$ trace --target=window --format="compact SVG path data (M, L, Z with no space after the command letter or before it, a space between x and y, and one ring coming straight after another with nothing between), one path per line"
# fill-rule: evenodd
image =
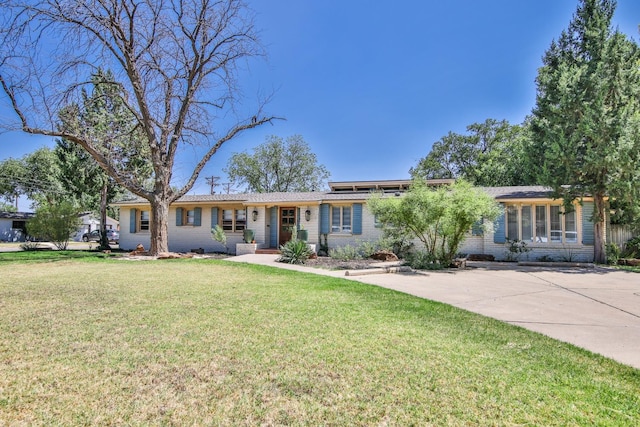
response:
M246 227L246 210L244 209L237 209L235 212L235 231L243 231Z
M25 221L16 220L12 221L12 226L11 228L15 230L21 230L26 233L26 221Z
M522 227L521 240L526 241L533 241L533 233L532 210L532 206L522 206L521 211L521 221Z
M139 230L142 231L149 231L150 227L150 211L142 210L140 211L140 215Z
M536 220L535 219L536 226L536 234L535 232L536 240L534 241L541 242L547 242L547 237L546 214L546 206L535 206Z
M195 210L187 210L186 213L186 224L189 225L194 225L195 221Z
M563 207L559 205L528 205L512 204L505 207L505 233L507 238L511 240L522 240L527 242L544 243L578 243L577 215L575 211L565 213Z
M509 205L506 210L507 220L507 236L512 240L519 240L519 235L518 206L514 205Z
M351 206L332 206L331 221L331 233L351 233L352 229L351 214Z
M224 231L236 232L243 231L246 227L246 213L245 209L226 209L222 211L222 227Z
M562 236L563 232L562 227L562 222L560 206L550 206L550 232L551 242L562 242Z
M577 229L576 212L572 211L573 212L565 213L564 217L565 223L565 242L572 243L578 243Z

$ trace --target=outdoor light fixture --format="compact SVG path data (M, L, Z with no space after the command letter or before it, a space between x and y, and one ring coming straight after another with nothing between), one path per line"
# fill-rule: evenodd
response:
M252 213L252 218L254 222L257 221L258 216L258 212L255 208Z
M308 208L305 212L305 218L307 222L310 221L311 216L311 212Z

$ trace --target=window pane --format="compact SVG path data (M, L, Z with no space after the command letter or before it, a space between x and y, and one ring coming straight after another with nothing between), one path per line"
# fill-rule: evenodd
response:
M521 214L522 228L522 238L521 240L529 242L533 240L533 232L532 213L531 206L522 206Z
M195 216L195 211L193 210L188 210L187 212L187 216L186 221L187 219L187 224L192 225L194 224Z
M233 210L223 210L222 221L222 226L223 230L228 231L233 231Z
M572 211L564 215L565 223L565 241L570 243L574 243L578 241L577 236L576 211Z
M239 209L235 211L236 218L235 227L235 231L242 231L245 229L246 225L246 211L243 209Z
M535 206L536 222L536 231L535 233L537 242L547 242L547 236L546 213L546 206Z
M562 242L562 230L561 211L560 206L550 206L550 224L551 242Z
M149 230L150 218L150 211L141 211L140 214L140 230Z
M331 231L334 232L339 232L341 229L340 218L341 214L340 209L339 207L332 207L332 218Z
M513 205L509 205L507 208L507 237L512 240L516 240L519 239L518 224L518 211L517 206Z
M345 232L351 232L351 208L349 207L343 207L342 210L343 210L342 219L342 231Z

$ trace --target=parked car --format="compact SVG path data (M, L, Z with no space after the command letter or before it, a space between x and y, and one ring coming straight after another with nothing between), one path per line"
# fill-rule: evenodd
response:
M93 231L83 234L82 239L84 242L93 241L100 242L100 230L93 230ZM111 229L107 229L106 234L107 232L107 237L110 242L119 243L119 232Z

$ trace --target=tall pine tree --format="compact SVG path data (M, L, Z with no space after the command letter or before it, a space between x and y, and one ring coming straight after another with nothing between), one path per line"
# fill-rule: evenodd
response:
M640 188L637 184L640 174L640 56L637 44L618 31L612 29L611 22L616 6L615 0L581 0L570 24L557 41L553 41L545 55L537 79L537 99L532 121L532 146L530 152L531 161L538 166L538 181L554 189L556 197L563 198L566 206L570 207L572 201L586 195L594 196L595 247L594 252L595 262L605 262L605 223L609 197L632 202L640 197Z
M143 143L144 137L141 130L137 125L135 118L124 102L120 85L116 84L111 72L99 69L92 77L92 92L82 91L82 105L70 105L60 115L61 127L81 129L102 148L102 154L110 165L115 165L127 175L130 180L142 183L151 175L151 168L148 160L148 147ZM55 150L60 162L61 179L68 193L75 198L79 205L100 212L101 236L101 247L105 248L109 247L106 235L106 221L108 204L126 191L98 165L97 161L82 147L72 142L63 139L58 141Z

